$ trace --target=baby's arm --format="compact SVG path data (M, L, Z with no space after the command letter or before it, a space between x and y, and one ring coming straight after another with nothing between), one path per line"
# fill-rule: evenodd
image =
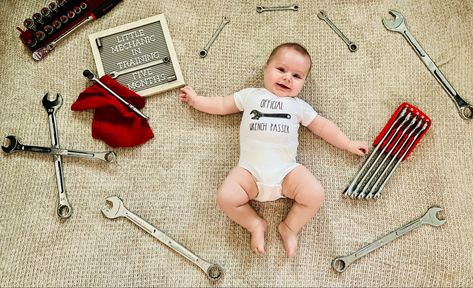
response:
M357 155L362 156L368 153L368 145L363 142L350 140L340 129L336 124L329 120L319 115L318 114L315 118L307 127L311 132L320 137L329 143L338 148L346 150Z
M192 87L187 86L180 89L181 93L179 94L181 101L186 103L190 106L202 112L219 115L224 115L236 113L240 111L236 105L233 95L221 97L212 97L200 96L194 91Z

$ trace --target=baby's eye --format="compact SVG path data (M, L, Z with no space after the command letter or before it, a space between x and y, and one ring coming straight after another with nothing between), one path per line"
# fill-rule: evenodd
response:
M277 70L281 72L285 72L284 68L278 67Z
M302 79L302 78L299 74L295 74L292 76L298 79Z

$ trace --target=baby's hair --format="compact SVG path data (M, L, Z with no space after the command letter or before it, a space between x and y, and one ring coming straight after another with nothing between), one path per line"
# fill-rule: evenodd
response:
M292 49L309 58L310 65L309 72L310 72L312 65L312 60L310 55L306 48L301 45L297 43L291 42L287 42L289 43L284 43L279 45L273 49L266 63L267 65L270 61L278 51L284 48Z

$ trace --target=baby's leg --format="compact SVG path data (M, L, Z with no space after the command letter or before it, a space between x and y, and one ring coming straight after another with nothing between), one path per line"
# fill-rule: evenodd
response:
M234 167L229 173L229 174L219 189L217 196L217 203L220 208L226 215L251 233L251 250L260 255L264 253L264 235L267 225L265 220L259 216L253 208L249 205L249 201L257 196L258 190L252 175L246 170L240 167Z
M297 234L306 223L314 216L321 206L324 200L324 190L319 182L306 167L300 165L288 174L285 178L282 185L283 195L294 200L294 202L285 220L279 224L278 229L281 235L285 249L289 257L295 257L297 245Z

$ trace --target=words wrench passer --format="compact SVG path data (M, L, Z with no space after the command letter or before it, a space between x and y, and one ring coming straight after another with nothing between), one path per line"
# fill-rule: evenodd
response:
M219 265L208 262L199 257L179 243L165 234L160 230L126 208L120 198L116 196L110 196L106 200L111 206L111 208L105 207L101 209L102 214L107 218L112 219L122 217L126 218L136 225L144 230L164 244L199 267L207 276L210 280L215 281L219 280L223 275L223 269Z
M59 201L58 206L57 213L60 218L65 219L69 218L72 214L72 209L67 198L64 182L64 176L63 172L62 159L60 155L53 155L55 171L58 193ZM49 93L46 93L43 98L42 103L47 112L51 138L52 147L56 148L60 148L56 120L56 114L57 110L61 107L62 103L62 97L58 92L55 99L51 100L48 98Z

